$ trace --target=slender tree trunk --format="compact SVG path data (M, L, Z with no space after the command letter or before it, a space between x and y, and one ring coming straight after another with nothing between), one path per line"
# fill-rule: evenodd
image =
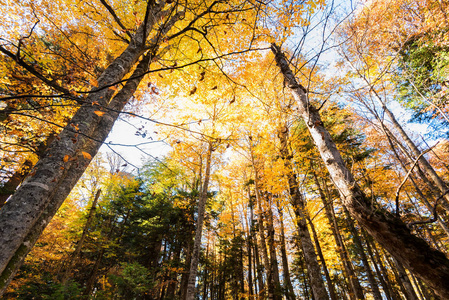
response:
M202 234L205 212L205 208L207 200L207 195L210 177L211 162L213 149L213 142L209 140L206 159L205 176L203 185L199 199L198 206L196 228L194 242L190 267L188 283L187 289L186 300L195 300L196 285L196 281L200 251Z
M249 298L252 298L253 294L253 290L252 263L252 239L251 232L248 232L247 239L247 246L248 266L248 292Z
M369 239L366 234L364 230L362 228L362 234L364 238L366 245L367 251L373 263L377 276L378 277L381 284L384 292L388 300L398 300L394 298L393 297L391 292L392 288L386 283L388 282L384 280L381 270L379 268L378 263L375 258L374 254L371 247Z
M84 241L86 237L93 218L96 207L97 202L99 198L102 189L98 189L96 193L93 200L92 205L89 212L82 234L78 242L74 252L72 253L70 261L69 260L68 265L65 269L61 278L61 282L64 284L66 283L70 274L73 265L76 265L79 255L80 252L84 244Z
M260 255L257 238L256 236L256 241L254 244L255 265L255 268L257 276L256 275L257 281L257 286L258 290L257 291L258 299L265 299L265 288L263 274L263 270L262 272L263 267L260 261Z
M312 172L322 201L324 206L326 215L329 221L331 230L335 241L340 258L344 268L343 269L344 276L349 282L349 295L351 299L364 299L363 290L355 273L350 259L341 235L339 231L339 228L334 212L333 204L328 190L326 184L327 200L315 173L316 172Z
M284 288L285 292L285 296L287 300L295 300L295 292L294 294L293 286L291 281L288 261L286 249L286 243L285 238L284 225L282 209L278 209L279 214L280 218L280 240L281 252L283 271Z
M110 100L115 92L107 87L121 80L131 69L146 50L141 46L148 36L143 36L143 32L150 32L157 19L161 18L160 8L154 8L154 13L146 24L146 29L143 24L137 31L131 43L117 59L109 65L97 81L99 88L95 88L86 99L86 104L80 108L70 122L48 149L45 155L35 166L31 174L0 211L0 295L1 295L41 233L56 212L80 177L110 131L121 110L133 94L147 69L154 52L148 52L138 65L132 75L123 88ZM169 30L179 16L178 15L164 27L160 29L163 33ZM103 107L112 108L100 116L97 111L104 111ZM66 162L64 157L70 157ZM152 48L157 49L157 44Z
M259 237L258 241L259 243L258 247L262 252L262 260L265 271L267 275L267 281L266 279L268 294L268 299L272 299L274 292L274 287L273 276L271 268L267 249L266 244L265 234L264 215L264 211L262 205L262 199L261 192L259 188L259 174L254 155L252 146L252 142L250 138L250 150L251 160L255 176L254 181L254 185L257 207L258 205L258 229ZM260 292L261 297L265 298L266 289L262 289Z
M379 100L382 106L382 108L386 113L390 119L394 127L406 144L411 150L414 156L419 158L419 163L425 172L428 177L437 187L441 193L445 193L448 188L445 182L441 179L427 160L423 155L420 156L421 152L409 137L405 131L396 119L393 113L389 110L381 99L379 95L372 89ZM449 195L447 193L444 197L445 206L447 210L449 205L448 203L449 199Z
M405 292L408 300L418 300L418 298L416 294L412 284L403 266L393 257L393 261L397 271L400 279L405 289Z
M181 279L179 294L181 300L185 300L187 295L187 291L189 276L189 272L184 271L182 274ZM192 253L193 244L192 241L188 241L187 246L186 252L185 257L186 255L185 264L185 269L189 268L190 269Z
M374 242L373 241L372 246L372 247L380 268L385 276L385 279L387 283L391 288L391 292L395 300L400 300L402 299L400 295L399 294L398 290L394 285L394 284L390 278L388 271L385 265L387 263L384 263L378 249ZM392 270L394 277L396 273L392 268ZM402 286L400 282L397 285Z
M273 300L280 300L282 297L282 292L280 284L279 273L277 258L275 242L274 235L275 237L275 231L273 223L273 219L272 206L270 205L267 211L268 215L268 242L270 254L270 266L271 270L274 289L273 292Z
M284 161L284 165L287 171L287 175L290 197L291 195L291 201L297 221L297 228L299 239L304 255L305 262L307 266L312 289L314 296L317 300L325 299L329 299L320 270L320 267L318 263L317 258L311 237L307 226L305 202L298 186L296 175L294 172L288 147L288 127L285 125L278 130L278 136L280 140L280 153Z
M315 241L315 247L322 264L323 271L325 275L327 283L329 294L332 300L336 300L337 298L334 286L331 279L322 251L321 246L319 242L318 236L314 225L308 214L306 216L311 228L312 233L314 241Z
M374 276L364 249L361 239L357 230L354 225L354 222L351 217L347 209L343 207L349 229L351 232L357 251L360 256L372 290L374 299L378 300L382 300L382 297L378 288L377 283Z
M167 286L166 295L166 299L169 300L173 300L175 295L176 287L178 282L177 278L178 276L177 272L174 272L170 271L168 281L169 279L169 282ZM173 256L173 260L180 260L181 248L180 244L179 246L176 246Z
M362 226L393 256L401 263L431 286L437 294L444 298L449 298L449 286L446 281L449 276L449 259L442 253L433 249L423 240L413 235L408 228L399 218L380 207L373 207L356 182L350 171L346 166L338 150L329 133L324 127L317 109L311 105L303 87L299 85L289 67L288 61L277 46L273 44L271 49L275 55L276 61L284 76L286 84L290 89L298 105L298 112L304 120L334 183L339 191L344 204L352 216Z

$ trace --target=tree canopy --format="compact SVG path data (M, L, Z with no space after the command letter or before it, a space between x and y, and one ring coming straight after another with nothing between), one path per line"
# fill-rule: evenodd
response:
M401 1L381 0L353 2L314 0L295 1L221 0L175 1L141 0L23 1L7 0L0 3L0 11L5 18L1 26L0 53L0 294L7 299L328 299L449 299L449 225L448 96L448 2L443 0ZM122 121L132 127L129 133L142 141L132 146L126 137L110 137L111 128ZM160 156L147 145L166 144L170 150ZM141 166L127 160L138 152L145 155ZM99 150L103 144L110 152Z

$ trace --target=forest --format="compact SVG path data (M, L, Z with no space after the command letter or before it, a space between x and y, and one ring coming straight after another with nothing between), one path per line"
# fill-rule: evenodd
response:
M216 299L405 300L449 299L449 0L440 0L60 0L1 0L0 49L0 299L141 299L170 300ZM114 129L125 124L128 129L119 136Z

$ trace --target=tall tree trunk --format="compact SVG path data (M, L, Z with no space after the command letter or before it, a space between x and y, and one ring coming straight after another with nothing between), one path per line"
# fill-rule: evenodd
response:
M280 153L283 159L285 167L287 171L287 175L290 197L291 195L291 201L296 218L299 241L303 251L312 289L315 299L319 300L324 299L329 299L324 283L313 244L307 225L306 215L307 215L305 204L305 202L298 186L298 182L291 161L291 156L288 147L288 127L285 125L278 130L278 136L280 140Z
M372 247L380 268L385 277L385 279L388 284L391 288L391 291L394 299L402 299L400 295L399 294L398 290L394 285L394 284L390 278L388 271L386 267L386 262L383 261L380 252L374 242L373 241L372 246ZM402 285L399 281L398 285L400 286ZM392 270L393 273L395 274L395 271Z
M31 174L0 211L0 295L1 295L41 233L56 212L80 177L110 131L121 110L134 93L158 47L155 41L152 50L148 52L137 66L132 75L123 88L110 100L115 91L107 87L121 80L131 69L146 50L142 46L147 37L142 32L150 32L157 19L161 18L160 8L153 7L154 14L150 18L145 29L143 24L137 31L134 38L129 45L116 60L109 65L97 81L99 88L95 88L85 100L86 104L79 109L70 122L47 150L45 155L35 166ZM171 27L179 16L177 15L167 26L160 29L164 35ZM103 115L99 116L98 111L102 111L104 106L107 110Z
M408 171L404 162L399 155L393 143L394 139L399 145L399 143L395 138L388 128L384 125L382 120L376 115L377 120L380 122L382 130L386 137L391 150L393 151L394 156L399 163L404 172L407 173ZM420 197L421 200L430 212L432 212L433 208L429 201L415 181L413 174L410 174L410 180L415 188L416 191ZM439 224L449 237L449 229L446 224L442 219L440 215L438 215L437 220ZM427 183L428 181L427 177L425 177L423 173L419 171L419 165L418 167L418 172L423 180Z
M278 209L280 220L280 240L281 252L283 272L284 288L285 292L285 296L287 300L293 300L295 299L295 295L293 287L291 280L290 275L288 260L286 249L286 246L284 225L282 209Z
M378 264L383 262L377 262L370 244L370 241L364 230L362 228L362 234L364 238L366 244L366 248L369 255L373 264L378 278L382 286L382 288L388 300L399 300L393 297L392 288L384 278L384 277L380 269ZM385 276L387 275L386 273Z
M354 222L351 217L347 209L343 207L344 212L346 217L346 221L353 238L354 243L356 246L357 251L360 256L364 268L366 273L373 293L374 299L378 300L382 300L382 297L378 288L377 283L374 276L364 249L361 239L357 230L354 225Z
M186 298L186 300L195 300L196 285L196 281L200 251L202 234L205 212L205 208L207 200L207 195L210 177L211 162L213 149L213 142L209 140L208 144L208 148L206 158L205 174L203 186L199 197L197 213L197 218L195 234L194 242L191 261L189 275Z
M412 284L403 266L393 257L393 261L394 265L395 266L399 276L400 280L402 283L405 289L406 297L408 300L418 300L418 298L416 294Z
M182 273L181 280L179 294L179 296L181 300L185 300L187 295L187 290L189 279L190 272L185 271ZM193 242L188 240L187 244L185 257L185 268L190 270L191 260L192 254Z
M416 159L419 157L418 161L420 165L428 177L437 187L442 194L446 193L448 188L445 182L441 179L427 160L421 153L421 152L418 148L409 137L405 131L396 119L393 113L387 108L385 104L375 90L372 88L371 90L373 91L381 104L383 109L391 120L393 127L399 134L406 144L411 150ZM442 199L445 203L446 209L449 209L449 194L445 194L444 199Z
M274 286L272 270L270 264L268 253L266 245L265 233L264 216L264 210L262 206L262 198L260 189L259 184L259 174L254 155L253 151L251 137L250 140L250 150L251 161L255 175L254 182L254 186L256 199L256 203L258 207L258 229L259 237L258 241L259 243L258 247L262 252L262 260L265 271L267 275L267 281L266 279L268 294L268 299L272 299L274 292ZM260 292L261 297L265 298L266 289L262 289Z
M265 288L263 274L263 270L262 272L263 267L260 261L260 255L257 238L256 236L256 241L254 245L255 267L257 283L257 287L258 289L256 294L258 295L258 299L265 299Z
M29 173L33 165L32 161L27 159L18 170L16 170L12 176L0 187L0 210L8 198L12 195L13 195L16 189L24 179Z
M286 85L291 89L292 94L298 105L298 112L303 119L327 168L332 179L341 195L341 199L353 218L368 231L370 235L401 263L423 280L439 295L444 298L449 298L449 286L446 281L449 276L449 259L442 253L433 249L423 240L413 235L405 224L399 218L380 207L373 207L356 182L350 171L346 166L338 150L329 133L324 127L317 109L311 105L303 87L299 85L289 67L288 62L278 46L273 44L272 48L276 61L284 76Z
M253 294L253 283L252 264L252 238L250 230L247 235L247 246L248 266L248 294L250 299L252 298Z
M268 224L267 228L268 232L268 243L270 254L270 265L273 283L274 288L273 295L273 300L280 300L282 297L282 290L280 284L279 272L277 258L275 242L275 231L273 223L273 215L271 203L269 203L270 205L267 211L268 217Z
M312 233L314 241L315 241L315 247L322 264L323 271L325 275L327 283L329 294L332 300L336 300L337 298L334 286L331 279L322 251L321 246L319 242L318 236L314 225L308 214L306 216L311 228Z
M329 192L325 183L327 198L326 197L315 173L316 172L312 172L315 180L315 184L317 185L321 200L322 200L326 215L329 221L331 230L336 244L340 259L343 265L343 270L344 276L349 282L349 297L352 299L364 299L364 295L363 290L355 273L350 259L349 258L343 239L339 231L339 227L335 216L334 211L332 200Z
M32 160L26 159L25 161L19 169L15 171L13 175L0 187L0 209L4 204L9 197L15 192L17 188L29 174L31 169L33 166ZM49 144L55 140L56 136L52 133L47 139L39 144L34 150L37 155L39 159L43 156Z
M66 283L70 274L73 265L76 265L79 255L80 252L84 244L84 241L86 237L93 218L96 207L97 202L99 198L102 189L98 189L96 193L93 200L83 231L81 236L78 242L74 252L72 254L67 266L66 267L61 278L61 282L64 284Z

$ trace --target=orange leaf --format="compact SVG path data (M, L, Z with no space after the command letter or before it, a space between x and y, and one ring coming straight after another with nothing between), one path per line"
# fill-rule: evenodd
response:
M97 80L93 79L91 79L90 82L91 85L95 87L98 87L98 84Z
M99 111L94 111L95 114L101 117L102 116L106 113L105 112Z
M85 159L92 159L92 157L89 153L82 151L82 154Z
M70 155L65 155L63 159L64 162L66 162L70 159Z

